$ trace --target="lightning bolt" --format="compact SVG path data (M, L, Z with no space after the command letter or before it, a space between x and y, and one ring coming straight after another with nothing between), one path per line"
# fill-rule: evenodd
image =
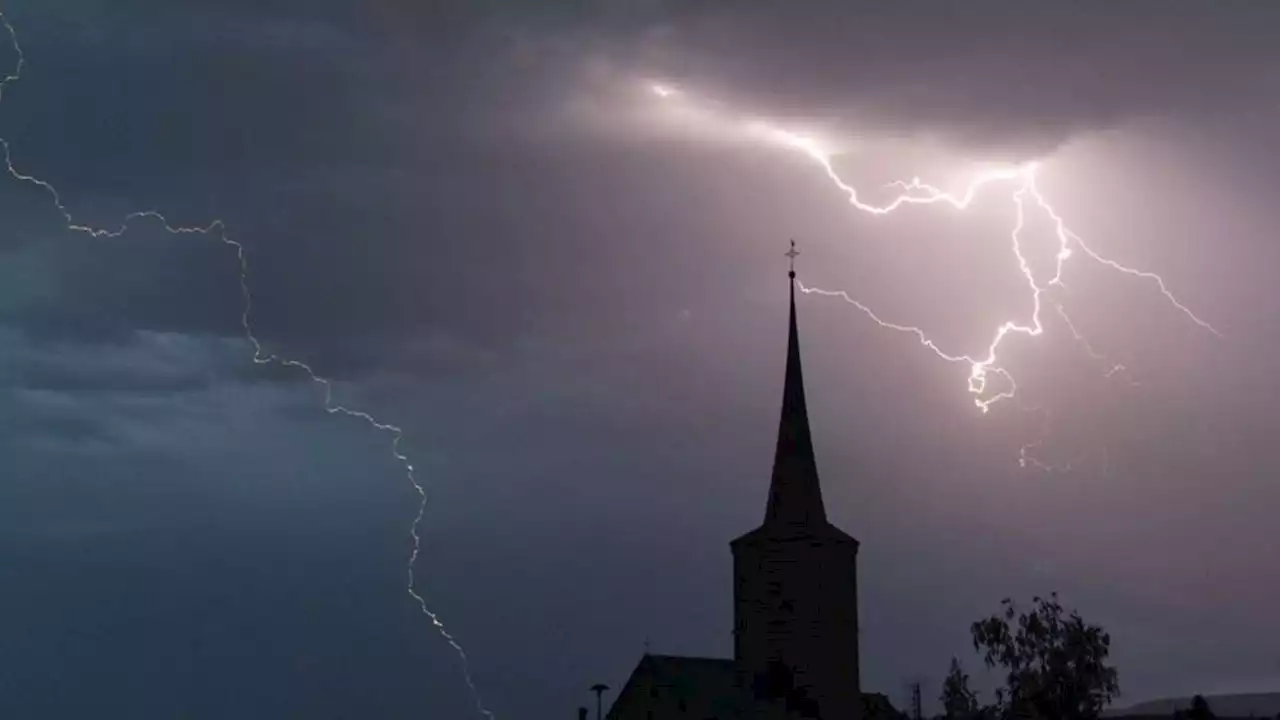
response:
M950 193L915 178L887 184L901 192L890 201L879 205L862 201L856 188L843 179L832 164L835 153L814 137L790 130L767 120L746 118L722 111L712 103L699 102L672 85L651 83L648 90L662 101L679 108L708 124L803 154L818 165L853 208L874 216L886 216L908 206L945 204L963 212L988 186L1003 185L1009 187L1016 218L1009 240L1014 257L1032 296L1032 310L1028 320L1006 320L997 326L984 352L977 355L958 354L942 349L922 328L888 321L845 291L807 287L797 281L797 286L805 293L838 298L852 305L881 327L914 336L918 343L946 362L965 365L968 369L967 388L976 406L985 414L997 402L1015 397L1018 386L1011 372L1000 364L1000 350L1006 339L1014 335L1036 338L1046 333L1041 317L1046 303L1051 304L1073 336L1094 360L1105 360L1080 333L1060 303L1054 301L1047 295L1053 288L1066 288L1063 279L1064 266L1077 250L1101 264L1121 273L1153 282L1170 304L1198 326L1220 337L1218 330L1195 314L1170 291L1163 278L1156 273L1129 267L1100 255L1070 229L1037 187L1038 162L986 168L974 174L959 194ZM1048 215L1053 224L1057 249L1052 277L1045 282L1037 281L1022 250L1022 234L1029 205ZM1047 469L1065 469L1034 461L1027 452L1039 442L1024 446L1019 463ZM1128 369L1116 363L1105 372L1107 378ZM994 378L1002 381L997 389L989 382Z
M460 643L448 630L438 614L430 609L425 599L416 589L415 570L421 547L419 530L424 517L427 501L426 488L417 478L411 459L399 448L405 433L400 427L380 420L368 412L348 407L334 400L332 380L319 375L308 363L267 352L254 331L251 319L253 297L249 282L249 269L245 246L229 236L224 221L217 219L204 226L180 226L172 224L164 215L154 209L129 213L115 229L95 227L77 222L54 185L49 182L18 170L12 159L10 143L0 136L6 172L15 180L39 188L46 193L62 219L66 229L96 239L117 238L125 234L136 221L150 220L158 223L171 236L199 235L216 240L234 251L237 257L242 305L240 319L244 337L253 348L252 362L258 365L275 365L299 371L323 391L323 408L328 414L345 416L360 421L388 438L390 454L401 467L407 480L419 497L418 509L407 531L413 546L406 567L406 591L438 633L457 654L465 681L477 710L492 720L495 715L485 707L471 673L469 657ZM4 13L0 11L0 23L9 37L17 59L13 70L0 80L0 101L8 86L20 80L26 59L15 29Z

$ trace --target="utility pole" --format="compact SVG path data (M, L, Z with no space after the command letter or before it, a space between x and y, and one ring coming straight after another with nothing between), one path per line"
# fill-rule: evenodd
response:
M610 689L609 686L602 683L597 683L590 688L591 691L597 694L597 720L603 720L602 713L602 693Z

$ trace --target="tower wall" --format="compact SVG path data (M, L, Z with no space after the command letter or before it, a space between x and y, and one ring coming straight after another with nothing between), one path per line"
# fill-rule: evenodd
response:
M788 706L795 715L832 720L861 720L856 558L857 542L848 536L826 538L810 536L780 539L753 533L733 543L734 571L735 662L740 685L758 697Z

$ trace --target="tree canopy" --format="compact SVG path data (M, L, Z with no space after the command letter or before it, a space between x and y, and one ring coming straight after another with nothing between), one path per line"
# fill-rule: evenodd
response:
M1049 598L1035 597L1029 610L1021 611L1011 599L1004 599L999 613L973 623L971 630L974 648L981 653L987 667L1005 669L1005 686L997 691L996 704L990 709L995 716L1006 718L1041 718L1059 720L1080 720L1097 718L1102 710L1119 692L1117 671L1106 663L1110 648L1110 635L1099 626L1086 623L1076 611L1066 614L1054 593Z

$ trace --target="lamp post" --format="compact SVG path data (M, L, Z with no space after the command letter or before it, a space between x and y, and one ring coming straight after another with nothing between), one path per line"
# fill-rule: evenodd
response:
M602 720L602 693L610 689L607 685L598 682L589 689L597 695L597 720Z

